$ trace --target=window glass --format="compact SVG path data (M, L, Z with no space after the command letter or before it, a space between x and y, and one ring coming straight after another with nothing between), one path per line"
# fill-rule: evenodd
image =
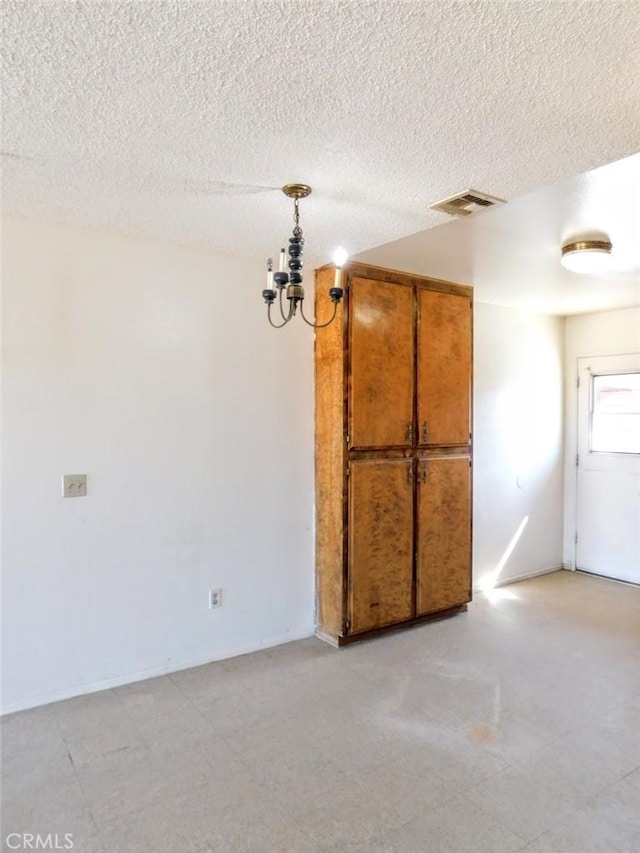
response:
M590 450L596 452L640 453L640 371L616 374L596 375L592 376L592 409Z

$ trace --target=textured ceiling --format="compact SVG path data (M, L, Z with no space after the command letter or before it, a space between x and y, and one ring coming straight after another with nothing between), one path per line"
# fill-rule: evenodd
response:
M540 189L480 214L456 220L366 251L359 258L373 264L424 274L448 280L473 282L476 299L523 310L564 315L640 305L640 153L551 186ZM573 273L564 269L560 262L562 244L576 239L606 236L612 241L611 267L607 275L597 277Z
M509 200L640 150L640 3L625 0L608 2L396 0L272 0L116 2L43 2L3 0L3 205L18 215L113 229L262 259L275 252L290 228L291 203L276 189L293 179L310 183L315 191L301 206L310 265L326 261L338 241L353 254L450 220L425 205L469 186Z

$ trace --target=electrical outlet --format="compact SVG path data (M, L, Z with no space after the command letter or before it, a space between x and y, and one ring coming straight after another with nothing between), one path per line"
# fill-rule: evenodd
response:
M62 495L64 498L86 496L87 492L87 479L85 474L76 474L74 475L63 475L62 490Z
M209 609L217 608L222 606L222 589L209 589Z

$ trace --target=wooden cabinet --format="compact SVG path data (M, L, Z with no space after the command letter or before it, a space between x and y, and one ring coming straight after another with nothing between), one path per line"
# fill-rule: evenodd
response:
M420 458L419 463L419 478L417 516L417 597L416 616L445 610L470 600L471 517L469 456L445 456L437 458Z
M350 392L347 399L349 418L349 448L410 446L413 417L414 385L413 354L414 346L413 323L413 294L410 288L354 276L350 283Z
M417 414L420 443L427 446L468 445L470 441L471 385L471 297L419 288L417 292L418 313L417 322Z
M349 487L348 554L349 601L351 617L351 632L357 633L407 620L413 616L412 586L414 541L413 528L413 463L411 459L395 458L362 458L354 461L350 467Z
M369 632L454 612L465 606L471 596L471 362L472 288L352 263L346 275L344 307L332 325L317 332L315 347L316 393L316 531L318 635L341 645ZM324 320L326 290L333 282L333 267L317 271L316 292L322 295L316 306L318 321Z

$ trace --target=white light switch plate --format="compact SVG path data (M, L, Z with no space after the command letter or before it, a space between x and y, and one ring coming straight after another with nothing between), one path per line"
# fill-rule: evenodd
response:
M75 474L73 475L63 475L62 482L62 496L66 498L71 497L75 497L86 496L87 492L86 474Z

